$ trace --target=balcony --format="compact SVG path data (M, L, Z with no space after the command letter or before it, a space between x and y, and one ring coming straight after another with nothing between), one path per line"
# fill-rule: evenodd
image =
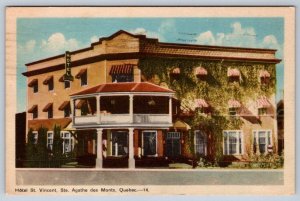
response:
M161 91L155 92L156 91L146 92L132 93L132 91L112 92L111 91L99 93L71 95L73 128L100 128L123 127L162 127L167 128L172 125L172 111L174 111L176 106L172 104L172 99L173 93L168 92L162 92L161 87L158 86ZM110 84L113 85L126 85L121 83Z

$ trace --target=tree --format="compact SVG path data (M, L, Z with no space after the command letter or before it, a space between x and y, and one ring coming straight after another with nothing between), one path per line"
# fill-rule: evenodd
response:
M36 166L35 162L37 159L37 150L35 142L35 138L34 135L33 130L31 127L30 130L29 129L27 137L26 152L26 161L25 166L28 167L34 167Z
M37 150L37 158L39 162L39 167L47 167L48 165L49 154L47 146L47 133L48 129L43 127L40 127L38 131L38 135Z
M61 129L61 127L55 125L54 128L53 146L52 152L53 160L54 163L52 164L56 167L58 167L60 166L59 163L54 162L57 161L62 160L63 156L63 141L60 135Z

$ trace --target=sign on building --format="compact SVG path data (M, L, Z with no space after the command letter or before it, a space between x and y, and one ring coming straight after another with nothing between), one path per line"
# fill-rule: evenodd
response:
M73 81L74 78L73 77L71 73L71 55L69 51L66 51L65 56L65 67L66 73L64 75L64 81Z

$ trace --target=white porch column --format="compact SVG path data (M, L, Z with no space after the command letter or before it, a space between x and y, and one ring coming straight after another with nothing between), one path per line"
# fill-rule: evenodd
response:
M97 114L96 112L97 116L97 121L99 125L101 121L100 118L100 95L97 95L96 98L96 110Z
M172 123L172 96L169 96L169 123Z
M130 119L130 123L133 123L133 96L131 93L129 96L129 111Z
M134 151L134 142L133 144L134 140L133 137L134 131L133 133L134 129L133 128L129 128L129 142L128 146L129 152L129 156L128 165L129 169L134 169L135 167Z
M96 166L97 169L101 169L102 167L103 158L102 153L102 137L103 129L97 129L97 151Z

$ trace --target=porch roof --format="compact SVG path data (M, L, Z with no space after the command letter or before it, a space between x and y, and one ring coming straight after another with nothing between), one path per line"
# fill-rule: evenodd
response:
M130 83L126 82L128 83L111 83L98 85L70 95L71 96L81 95L98 93L102 93L121 92L147 92L151 93L155 92L166 93L174 93L174 91L157 85L147 82L134 83Z

